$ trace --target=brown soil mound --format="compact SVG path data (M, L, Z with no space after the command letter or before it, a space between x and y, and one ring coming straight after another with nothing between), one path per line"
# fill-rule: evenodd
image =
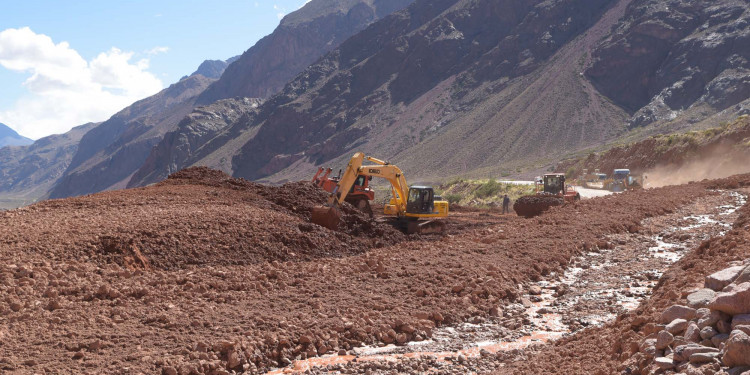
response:
M530 196L524 196L517 199L513 206L513 210L520 216L523 216L528 218L540 215L543 212L554 206L559 206L564 203L564 199L554 196L532 195Z
M110 192L70 199L46 201L29 207L0 214L3 235L15 250L33 253L52 259L91 259L101 264L114 263L132 268L149 268L170 269L198 265L241 265L273 260L294 261L358 254L375 247L381 247L406 240L406 236L391 226L376 222L349 205L344 206L344 222L339 231L333 232L309 222L311 208L325 201L325 193L307 182L290 183L279 187L262 185L230 177L222 172L200 167L180 171L161 183L145 188ZM15 229L19 224L23 226L22 230Z
M156 186L48 202L0 214L0 318L9 324L0 325L0 371L66 373L89 369L93 373L139 373L221 373L228 370L254 372L301 358L348 349L358 345L419 340L430 336L435 325L482 320L523 293L517 286L567 267L571 258L595 246L606 234L636 230L645 217L662 215L708 193L703 183L632 192L556 207L532 220L486 213L459 213L449 220L449 227L462 229L437 241L417 239L375 249L380 239L317 228L305 233L305 211L315 204L302 199L299 204L276 203L272 197L288 195L297 200L293 188L306 189L302 183L268 188L205 171L186 171ZM323 241L303 248L296 241ZM188 173L200 173L201 177L179 178ZM129 270L125 267L151 267L147 270ZM202 266L184 269L191 261Z

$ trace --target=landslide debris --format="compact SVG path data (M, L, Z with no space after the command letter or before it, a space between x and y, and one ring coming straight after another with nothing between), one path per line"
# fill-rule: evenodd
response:
M518 287L569 267L570 260L594 247L609 234L636 230L642 219L670 212L708 194L704 183L625 193L552 208L540 217L529 220L512 215L493 215L481 212L459 212L464 230L437 241L419 238L349 256L307 256L306 260L273 261L282 245L278 240L266 249L271 256L250 248L261 261L236 266L231 263L240 253L232 248L219 250L224 233L247 230L247 219L257 233L279 231L281 223L300 225L308 203L279 205L271 199L277 190L260 186L254 191L246 182L207 170L192 170L150 187L47 202L0 214L0 319L9 324L0 325L0 372L66 373L84 368L99 373L141 372L190 374L238 372L255 373L311 356L338 353L366 344L401 343L429 338L434 327L465 322L482 322L525 293ZM185 243L196 244L191 255L204 262L196 267L164 264L172 259L137 246L151 268L135 270L98 256L99 233L113 233L136 241L138 228L153 228L154 236L147 243L179 239L162 250L178 251ZM199 232L217 231L208 243L190 239ZM329 239L349 234L327 231ZM135 249L128 255L138 265Z
M270 261L302 261L325 257L337 257L362 253L369 249L403 242L409 238L389 225L375 222L351 206L345 204L343 222L339 230L334 232L308 222L312 207L325 203L325 193L307 182L288 183L282 186L266 186L231 177L222 172L203 167L196 167L177 172L161 183L150 187L112 192L69 199L47 201L17 210L0 213L0 220L5 228L21 225L23 230L7 234L12 249L34 253L54 259L91 259L100 264L114 263L131 268L171 269L203 265L239 265Z
M710 294L705 286L715 286L712 277L706 277L731 266L742 266L750 257L750 204L745 204L739 211L739 217L725 235L707 239L668 269L659 280L650 298L633 311L618 316L616 321L594 330L585 330L573 336L564 338L527 356L527 361L518 362L504 368L497 374L558 374L581 373L608 374L620 373L639 374L663 373L704 374L722 374L721 369L737 371L720 362L723 357L714 355L698 356L691 362L688 355L687 364L680 355L674 357L676 346L693 343L685 339L685 334L701 308L701 295ZM703 185L710 189L743 189L746 195L750 186L750 175L745 174L707 182ZM699 349L705 352L722 352L721 346L700 337L698 343L710 349ZM669 325L674 342L663 332ZM731 317L722 315L720 320L728 322ZM671 353L672 357L667 359L662 355ZM711 331L707 330L703 333L708 337ZM685 322L673 321L681 317ZM696 316L690 316L691 311L695 311ZM666 347L655 348L666 343Z

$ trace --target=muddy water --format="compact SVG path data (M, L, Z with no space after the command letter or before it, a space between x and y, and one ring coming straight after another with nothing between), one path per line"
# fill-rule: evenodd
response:
M664 270L709 236L722 236L737 218L736 210L747 202L747 196L733 192L721 192L718 196L706 198L671 215L644 220L645 233L623 234L609 237L611 248L593 251L573 259L565 272L534 284L518 287L531 292L524 295L520 303L505 305L500 317L474 324L468 323L434 329L431 340L409 343L404 346L370 346L357 348L342 356L334 355L295 361L290 367L274 370L270 374L297 373L333 365L345 365L352 361L382 361L395 362L410 358L428 358L440 361L452 361L459 357L473 358L504 351L519 350L535 344L542 344L573 333L581 329L603 324L613 319L620 313L634 309L648 296Z

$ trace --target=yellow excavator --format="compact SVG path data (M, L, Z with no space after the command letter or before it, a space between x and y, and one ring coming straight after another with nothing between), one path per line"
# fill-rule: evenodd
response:
M356 152L350 160L344 173L331 193L325 206L313 208L311 222L333 230L337 229L341 218L340 208L356 179L360 176L369 176L386 179L390 182L392 194L389 204L384 205L384 214L395 218L395 224L408 234L417 233L439 233L445 231L445 223L440 220L430 220L448 216L448 201L436 200L433 188L429 186L408 186L404 175L400 168L385 161ZM363 165L365 160L374 163L374 165Z

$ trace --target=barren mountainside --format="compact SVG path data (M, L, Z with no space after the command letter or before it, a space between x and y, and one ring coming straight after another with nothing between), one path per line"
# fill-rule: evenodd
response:
M65 175L50 194L55 198L73 196L111 189L124 188L131 177L146 161L151 149L155 145L200 103L208 104L219 98L239 96L261 97L275 93L285 82L327 51L334 48L342 41L378 18L409 3L409 0L343 0L333 1L315 0L289 15L273 33L260 41L243 55L226 61L205 61L195 73L153 96L138 102L117 114L82 139L79 150ZM218 76L226 76L214 85L209 86ZM243 91L236 91L234 85L243 84ZM260 95L247 91L248 87L264 94ZM217 116L232 118L234 114L226 113ZM319 6L319 2L336 6ZM207 87L212 87L206 94L202 94Z
M603 134L610 137L617 131L618 123L608 124L613 118L622 123L624 112L605 102L583 115L575 113L588 102L597 102L600 97L579 78L577 63L583 48L591 47L620 17L610 14L585 42L566 55L550 63L550 57L597 23L608 10L621 11L625 2L605 1L421 1L374 24L345 42L290 82L282 92L266 101L254 115L245 117L217 133L217 138L207 143L195 144L161 142L154 151L167 156L171 149L203 151L181 167L190 165L212 154L231 160L231 164L212 165L226 170L229 166L234 175L254 179L269 178L276 180L305 176L314 164L326 163L351 153L355 148L406 163L414 175L420 174L418 167L427 165L431 170L444 169L447 158L455 157L450 169L458 172L472 162L497 163L506 151L497 147L503 140L519 145L521 157L545 148L548 142L563 139L561 146L577 147L599 141ZM531 104L544 93L556 100L570 100L561 108L543 108L544 115L533 117L540 109ZM171 170L164 169L157 172L140 170L137 175L166 176ZM225 134L242 134L249 139L241 143L229 141ZM569 86L550 91L550 80ZM570 137L570 121L575 118L577 136ZM133 179L131 186L155 181ZM533 116L522 123L513 123L520 116ZM497 143L476 146L489 138ZM189 126L181 127L176 132L189 133ZM534 92L523 92L536 81ZM561 94L568 89L575 91L575 96ZM539 72L549 72L548 76L540 79ZM487 158L487 152L498 156Z
M274 32L259 41L227 68L226 74L204 92L198 100L199 104L209 104L221 99L240 97L266 98L280 91L288 81L327 52L335 48L342 42L378 19L406 6L414 0L320 0L308 2L300 9L285 16Z
M70 163L78 147L81 138L86 132L95 127L98 123L90 123L73 128L65 134L48 136L37 140L31 145L0 148L0 202L0 208L15 207L33 202L40 198L44 198L50 189L62 175Z
M363 30L305 70L256 110L248 108L238 120L210 130L187 119L155 148L149 162L130 180L129 187L155 182L178 169L193 165L209 165L242 177L278 182L308 177L316 165L343 165L353 150L361 150L398 163L416 179L437 179L450 175L483 175L543 165L578 150L610 143L622 137L642 137L679 128L710 125L748 111L747 29L748 5L744 2L726 0L714 3L690 1L531 1L512 0L456 1L419 1ZM202 128L200 138L189 135L196 128ZM169 163L159 163L156 156L168 158ZM642 131L630 134L638 125Z
M626 15L613 32L594 53L594 62L585 73L600 91L632 115L628 123L632 127L649 125L660 120L671 120L687 110L696 109L703 112L699 116L723 110L747 100L750 96L750 8L745 0L723 0L708 2L680 0L637 0L630 5ZM744 111L750 109L746 101Z
M50 193L50 197L57 198L91 193L114 188L122 188L135 170L142 164L151 149L178 121L192 110L195 99L208 85L212 80L201 75L193 75L174 84L155 95L137 102L116 114L100 125L92 129L82 137L77 151L64 175Z
M18 146L27 145L33 143L33 140L19 135L19 134L5 124L0 123L0 148L7 146Z

